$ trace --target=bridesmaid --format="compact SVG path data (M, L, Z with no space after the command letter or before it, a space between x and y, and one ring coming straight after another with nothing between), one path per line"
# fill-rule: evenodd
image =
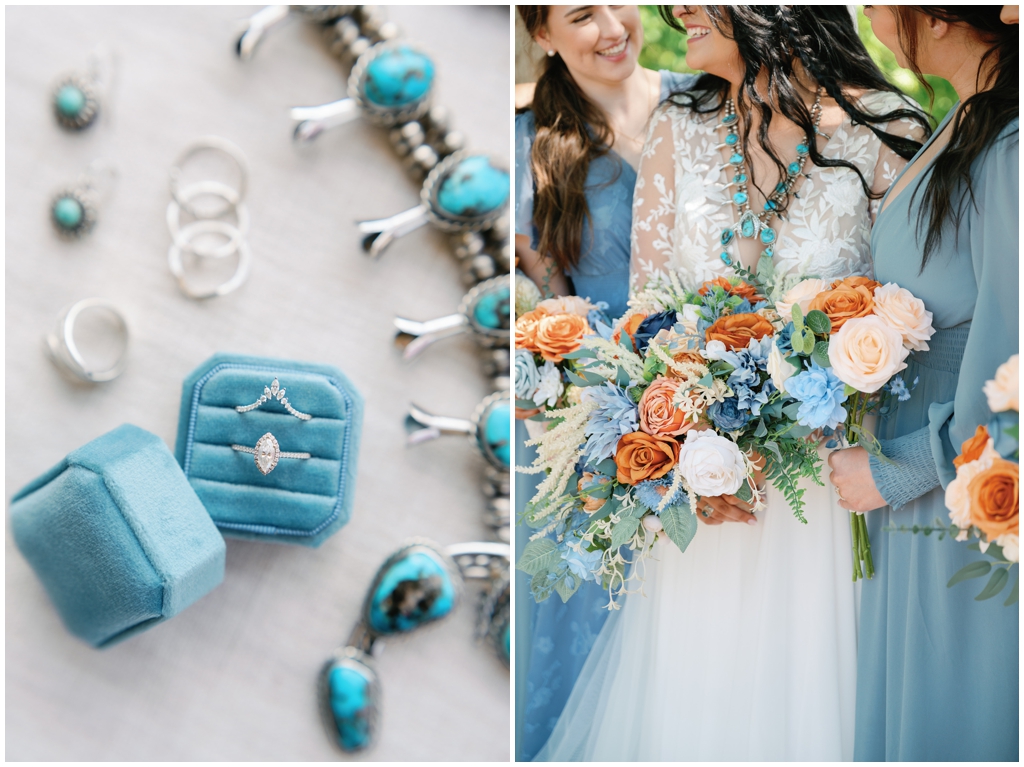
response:
M936 518L949 520L942 487L955 476L952 461L963 442L992 417L981 387L1018 348L1019 60L1018 28L1000 21L1000 6L915 7L907 6L866 6L877 39L893 51L900 66L948 79L961 99L889 191L871 235L876 280L897 283L925 302L937 331L928 350L911 355L904 379L921 378L912 398L880 422L882 452L894 462L880 462L858 447L831 454L832 480L847 509L869 512L868 523L876 569L875 578L863 584L860 622L855 760L1018 760L1018 605L1004 607L1002 597L976 603L974 583L945 587L953 573L982 555L948 539L883 532L885 525L932 525Z
M644 36L637 6L516 6L530 36L548 55L529 108L516 116L516 252L520 268L548 295L579 295L608 305L607 313L612 320L625 312L628 293L632 196L648 118L655 107L672 92L686 88L692 76L646 70L636 64ZM517 591L517 759L530 760L548 738L607 615L608 596L597 584L588 583L565 605L557 596L534 606L527 580L520 573ZM517 516L533 494L537 478L516 474ZM517 464L531 464L533 449L524 449L525 429L517 422ZM516 536L519 549L526 543L531 531L521 526Z

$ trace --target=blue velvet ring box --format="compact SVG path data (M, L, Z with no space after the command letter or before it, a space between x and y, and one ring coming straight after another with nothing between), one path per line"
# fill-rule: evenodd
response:
M166 446L158 436L127 423L72 452L63 461L19 491L12 500L10 514L14 540L43 584L69 631L98 648L119 641L173 616L217 586L224 579L225 543Z
M218 353L201 365L185 379L175 454L187 479L223 535L317 546L348 522L352 508L363 407L362 396L338 369L324 365ZM282 452L309 453L310 459L282 458L266 476L257 468L253 455L234 450L232 444L255 448L257 441L268 432L274 435ZM313 417L304 421L290 414L275 396L250 412L239 413L235 407L254 404L276 377L294 409Z

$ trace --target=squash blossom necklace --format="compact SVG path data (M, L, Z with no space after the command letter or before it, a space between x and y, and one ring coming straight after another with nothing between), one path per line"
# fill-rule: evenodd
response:
M741 150L738 130L739 122L734 100L729 97L724 104L725 114L718 127L725 127L728 131L724 143L715 148L727 147L733 151L727 165L735 171L732 180L725 186L737 188L731 196L739 214L738 224L723 229L720 236L720 242L723 248L719 258L727 265L733 265L733 259L729 252L729 246L739 237L751 239L757 236L765 247L760 256L772 258L777 235L771 224L772 218L779 215L791 195L795 195L794 189L801 175L809 154L809 147L805 140L796 146L797 159L787 166L785 179L779 182L767 199L761 212L755 213L750 208L747 185L748 175L745 157ZM816 135L822 112L821 107L821 89L817 88L811 114Z

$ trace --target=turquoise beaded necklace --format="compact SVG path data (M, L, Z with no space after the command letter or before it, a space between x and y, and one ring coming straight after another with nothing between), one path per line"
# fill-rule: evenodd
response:
M724 146L733 150L727 165L735 171L731 182L725 186L737 188L731 196L739 214L739 220L736 225L725 228L720 235L720 243L723 248L719 258L727 265L732 265L733 260L728 251L729 246L739 237L751 239L756 236L765 247L760 256L772 258L777 235L771 224L772 217L778 216L789 196L795 194L794 189L801 175L809 154L809 147L805 141L796 146L797 159L787 166L785 179L779 182L767 199L761 212L755 213L750 209L747 182L746 159L739 147L738 120L733 99L725 100L725 114L718 127L726 127L727 133ZM821 116L821 91L819 87L811 111L814 128L817 134Z

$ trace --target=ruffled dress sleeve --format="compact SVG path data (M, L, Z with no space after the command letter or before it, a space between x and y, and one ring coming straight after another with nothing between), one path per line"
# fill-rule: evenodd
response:
M532 221L533 211L534 185L531 168L531 152L536 130L532 111L527 111L516 116L515 121L515 234L529 236L531 249L536 250L538 245L537 233Z
M997 368L1019 350L1019 161L1018 120L1011 122L978 163L973 183L974 203L969 205L961 227L966 227L973 272L977 286L977 297L953 400L930 404L927 427L882 443L882 453L894 462L888 463L871 458L871 470L879 492L893 508L898 508L940 485L944 487L956 476L952 460L959 454L962 443L973 435L978 425L987 424L992 417L982 386L995 376ZM928 268L941 269L942 252L933 255Z

